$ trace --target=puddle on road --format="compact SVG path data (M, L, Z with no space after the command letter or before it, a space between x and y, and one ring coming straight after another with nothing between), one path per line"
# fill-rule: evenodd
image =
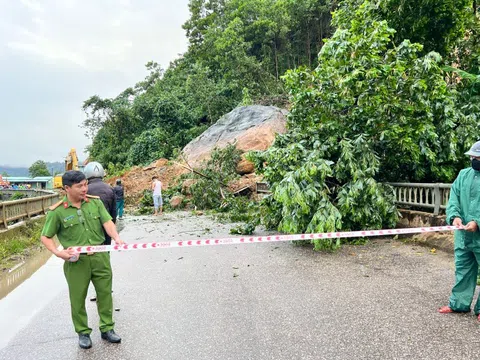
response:
M45 249L39 252L13 268L7 273L0 275L0 300L6 296L12 291L35 273L39 268L43 266L52 255L51 252Z

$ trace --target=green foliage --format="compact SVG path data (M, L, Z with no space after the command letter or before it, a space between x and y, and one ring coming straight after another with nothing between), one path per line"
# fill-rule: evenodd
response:
M259 209L259 203L251 200L250 198L242 196L228 196L224 201L219 209L215 209L217 215L216 216L219 221L228 222L236 222L251 223L256 226L260 224Z
M151 190L145 190L144 189L142 198L140 199L138 213L141 215L145 215L152 214L154 210L153 207L154 207L153 198L153 194Z
M25 250L38 247L39 249L41 245L40 240L41 232L45 221L43 218L42 220L30 222L21 228L19 232L17 232L15 238L7 238L1 241L0 242L0 262L7 260L10 256L24 253Z
M155 129L143 131L140 136L134 140L133 144L130 148L128 154L127 163L132 164L145 165L159 158L169 158L172 154L171 137L172 136L160 128L153 128Z
M230 234L247 235L252 235L255 230L255 225L252 223L245 223L247 224L242 224L235 227L231 228L229 232Z
M148 207L152 207L154 206L153 199L153 195L151 190L144 190L143 195L140 201L140 206Z
M443 56L449 55L454 48L456 41L464 36L465 32L465 27L472 12L472 0L438 0L434 1L426 0L383 0L381 3L381 15L396 32L394 39L394 43L399 43L405 39L409 39L412 42L421 43L424 47L424 52L436 51Z
M15 192L9 199L9 201L18 200L26 198L27 196L26 194L19 192Z
M196 182L192 185L190 189L192 196L192 204L201 209L216 209L221 207L222 203L230 194L225 185L231 180L238 176L235 171L236 166L240 159L240 152L234 144L228 144L224 149L214 149L209 160L205 162L201 169L201 173L205 176L194 175Z
M106 176L110 178L111 177L119 177L123 176L124 173L129 170L129 166L115 165L113 163L109 163L106 168Z
M116 167L145 164L159 157L170 157L222 115L240 104L285 104L286 93L290 96L291 107L286 134L279 136L268 151L248 155L272 188L272 195L265 198L259 206L251 209L265 226L287 232L313 232L393 226L397 218L392 189L382 183L390 181L451 182L467 160L462 153L476 140L480 106L480 36L478 14L473 10L477 1L467 0L342 0L190 0L189 7L191 16L184 25L189 42L188 52L164 70L152 62L147 65L148 77L112 99L102 99L94 95L83 104L87 115L84 125L93 140L90 150L91 157L105 164L111 163ZM192 187L194 205L200 208L219 209L233 218L249 221L253 216L242 213L246 206L226 192L221 196L222 184L234 177L234 165L217 153L204 170L209 179L195 176L196 182ZM315 241L315 249L335 249L340 243ZM331 10L336 11L331 23Z
M41 160L36 160L29 168L29 173L31 177L46 176L50 176L50 173L45 162Z
M480 40L478 35L480 32L480 15L478 10L476 16L472 14L469 20L465 25L466 29L465 34L457 40L455 50L451 55L447 63L454 63L456 68L453 72L449 74L449 84L458 91L458 97L456 107L462 111L467 120L458 128L458 133L461 138L460 146L458 148L458 153L463 154L478 138L477 131L480 111ZM467 165L468 159L463 162L459 162L457 168L458 170Z
M245 87L242 91L243 98L242 99L241 105L244 106L252 105L253 103L253 102L249 93L249 90L246 88Z
M91 158L103 164L112 163L116 166L145 164L159 157L170 157L210 125L239 104L252 104L260 101L265 105L275 104L278 99L284 99L285 90L279 78L287 70L303 64L310 65L316 63L316 56L323 43L323 38L330 34L330 12L335 2L331 0L231 0L191 0L189 6L191 17L184 25L190 45L188 51L165 70L152 61L145 65L149 73L145 79L113 98L103 99L96 95L86 100L83 105L86 116L83 126L88 136L94 140L88 149Z
M391 28L395 29L392 39L393 43L398 45L405 40L423 45L422 55L434 51L445 57L450 55L454 51L459 39L463 38L473 15L473 0L467 0L381 0L373 2L375 15L382 20L386 20ZM346 29L349 25L350 21L356 17L353 10L363 5L365 0L344 0L340 6L340 11L345 10L337 19L336 25Z
M441 65L441 57L435 53L421 54L422 46L405 40L397 45L392 40L395 32L379 15L377 6L366 0L358 7L343 6L334 15L334 24L338 27L331 39L326 42L319 55L319 66L312 71L304 68L287 72L285 80L291 96L292 108L288 120L288 134L278 136L273 146L265 153L253 153L248 157L254 160L258 171L263 173L273 193L262 205L268 216L265 223L287 233L322 232L388 227L394 226L397 218L392 189L378 182L404 180L449 181L456 175L454 165L457 160L457 146L460 138L454 129L465 122L465 118L455 107L456 93L448 87ZM315 249L337 247L339 242L314 240Z

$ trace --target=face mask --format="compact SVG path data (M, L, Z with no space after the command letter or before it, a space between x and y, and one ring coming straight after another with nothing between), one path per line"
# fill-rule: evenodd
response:
M480 160L474 159L471 160L471 165L474 170L479 171L480 171Z

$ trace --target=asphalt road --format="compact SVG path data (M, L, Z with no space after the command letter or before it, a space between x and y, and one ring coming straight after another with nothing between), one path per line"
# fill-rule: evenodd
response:
M62 276L52 275L53 270L61 271L61 262L54 258L49 266L49 274L29 280L35 287L24 284L18 290L38 289L20 297L30 299L31 311L22 310L21 329L12 321L12 333L8 343L0 352L0 359L208 359L456 359L480 359L480 328L473 313L462 315L441 315L436 312L436 308L447 303L454 276L452 255L386 239L359 246L349 246L336 253L315 253L310 248L294 246L288 243L232 245L209 247L124 252L111 254L114 273L114 305L120 309L115 315L116 331L123 339L121 344L109 344L100 339L95 303L87 302L90 323L94 330L92 334L93 349L80 350L70 319L68 296ZM208 217L179 213L162 219L144 218L126 220L122 236L128 243L227 236L230 226L218 224ZM15 291L0 302L0 315L18 312ZM40 294L38 282L51 285L51 281L58 285L57 290L49 289L47 294Z

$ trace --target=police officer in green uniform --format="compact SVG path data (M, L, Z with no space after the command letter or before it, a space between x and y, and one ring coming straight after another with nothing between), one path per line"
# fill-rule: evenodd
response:
M447 217L447 223L456 226L464 226L464 230L456 230L454 237L455 275L455 284L452 290L448 306L444 306L438 309L439 313L469 312L476 286L478 270L478 266L480 262L480 234L479 230L480 220L480 141L477 141L466 154L470 156L471 162L471 167L461 170L458 176L452 185L446 213ZM480 322L480 296L474 307L474 311Z
M71 307L71 314L75 330L79 335L79 347L87 349L92 346L90 335L92 330L88 325L88 320L85 306L85 302L89 285L91 281L95 288L97 296L97 307L100 320L100 330L102 338L112 343L118 343L122 340L114 331L112 292L112 272L109 252L89 253L82 253L78 254L67 248L77 246L101 245L105 240L102 228L112 237L116 244L123 244L112 220L101 200L97 197L87 195L87 182L84 174L79 171L67 171L62 177L63 184L66 194L63 200L52 206L48 212L41 239L48 250L65 261L64 266L64 273L68 284ZM64 250L58 250L53 238L56 234Z

